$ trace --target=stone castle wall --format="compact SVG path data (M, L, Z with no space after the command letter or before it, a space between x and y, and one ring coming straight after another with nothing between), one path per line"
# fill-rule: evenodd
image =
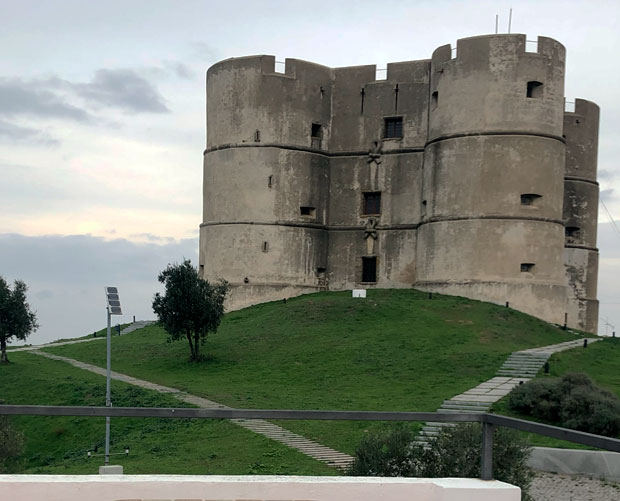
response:
M277 72L273 55L228 59L209 68L207 75L207 146L204 159L204 209L200 237L200 265L204 278L223 277L232 284L231 309L317 290L341 290L356 287L411 287L503 303L549 321L580 328L595 332L597 323L596 278L598 253L596 249L598 106L578 99L574 113L564 113L565 48L557 41L539 36L537 52L528 52L524 35L490 35L459 40L455 51L449 45L438 48L430 60L389 63L385 80L377 80L375 65L333 68L287 58L284 73ZM369 214L365 197L380 196L380 208ZM377 273L369 280L368 267L375 263Z

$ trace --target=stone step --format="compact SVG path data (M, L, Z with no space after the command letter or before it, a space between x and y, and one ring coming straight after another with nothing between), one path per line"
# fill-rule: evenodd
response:
M485 407L476 406L476 407L472 406L462 405L461 406L457 405L447 405L443 404L440 408L446 410L457 410L465 412L483 412L487 411L490 407L490 405Z
M484 410L478 410L472 411L468 410L466 411L458 409L453 408L449 409L443 408L441 408L436 411L439 413L473 413L471 414L483 413L486 411Z
M544 360L537 361L521 360L507 360L503 363L505 364L524 365L533 365L540 366L544 365L546 361Z
M500 369L497 374L508 373L516 373L516 372L532 374L537 374L540 369L516 369L509 368L505 369Z
M457 404L458 405L463 405L479 407L488 407L488 404L483 402L473 401L461 400L457 400L447 399L449 400L444 400L442 406L445 405Z
M545 362L536 362L516 361L512 361L508 360L502 365L519 366L526 366L537 367L544 366Z

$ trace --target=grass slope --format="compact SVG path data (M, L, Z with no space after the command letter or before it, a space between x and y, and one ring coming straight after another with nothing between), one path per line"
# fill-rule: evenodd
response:
M527 315L503 307L457 297L433 295L431 300L426 293L413 290L369 290L367 300L352 299L349 292L318 293L299 297L285 302L267 303L227 314L217 334L210 336L203 350L209 358L201 363L188 363L188 346L185 342L167 343L165 331L153 326L113 340L113 370L180 389L238 408L342 409L432 411L437 409L443 401L492 377L509 353L516 350L562 342L576 336ZM289 422L279 424L345 452L353 453L365 431L378 425L371 423L323 422ZM47 351L101 366L105 366L105 348L86 344L51 348Z
M241 428L225 420L151 419L114 418L111 422L112 452L122 452L125 446L130 446L130 456L111 457L112 464L122 464L127 474L164 473L175 474L283 474L334 475L336 471L294 450ZM85 452L99 446L99 452L103 451L105 431L103 418L53 417L13 417L13 423L25 436L25 449L20 459L11 465L11 471L21 473L74 474L94 474L103 462L103 457L87 459ZM27 353L13 353L11 365L0 365L0 400L10 404L70 405L105 405L105 379L96 375L65 364ZM176 407L188 406L169 396L112 381L113 402L115 406Z

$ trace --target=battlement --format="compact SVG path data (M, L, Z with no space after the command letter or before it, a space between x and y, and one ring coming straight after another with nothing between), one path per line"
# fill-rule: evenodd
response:
M450 43L439 47L433 52L432 61L434 65L440 65L454 60L460 64L478 66L488 63L492 59L500 56L505 60L516 60L520 58L535 57L542 57L565 63L565 48L562 44L551 38L538 35L535 52L528 50L526 34L492 34L458 39L454 49Z

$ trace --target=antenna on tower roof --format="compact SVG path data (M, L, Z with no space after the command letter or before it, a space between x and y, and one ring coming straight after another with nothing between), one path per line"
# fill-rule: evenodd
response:
M496 14L495 21L495 34L498 34L499 15L500 14Z
M511 33L512 15L512 8L511 6L509 13L508 31L509 35Z

